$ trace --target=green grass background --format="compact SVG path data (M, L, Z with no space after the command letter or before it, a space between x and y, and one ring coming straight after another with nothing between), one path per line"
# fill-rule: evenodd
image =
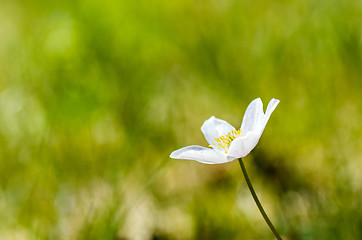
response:
M169 159L170 152L187 145L207 145L200 130L203 121L213 115L226 120L236 127L240 126L245 109L251 100L261 96L265 106L273 96L281 101L271 118L257 147L244 160L257 193L275 226L286 240L335 239L354 240L362 238L362 144L361 140L362 42L362 2L354 0L299 0L289 1L201 0L165 1L106 0L54 1L0 0L0 239L137 239L273 239L273 235L264 222L249 193L237 161L220 165L206 165L195 162Z

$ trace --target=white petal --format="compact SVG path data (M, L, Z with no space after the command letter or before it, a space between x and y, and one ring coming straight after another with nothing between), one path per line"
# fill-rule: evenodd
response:
M226 155L218 152L210 148L206 148L201 146L193 145L192 146L188 146L177 150L171 153L170 157L176 159L194 160L199 162L201 163L212 164L216 164L223 163L227 162Z
M243 119L241 126L242 134L246 134L250 131L254 131L255 129L259 127L260 123L264 118L263 108L263 104L260 98L257 98L251 102L247 108L245 113Z
M266 110L266 112L264 115L262 108L262 103L260 99L254 100L248 107L244 116L242 126L242 133L245 134L243 137L235 139L231 142L229 149L227 153L227 157L228 161L238 158L246 157L250 152L257 144L272 113L280 102L278 99L273 99L269 103Z
M203 133L208 143L211 145L216 142L214 139L226 134L231 131L235 129L232 125L225 121L212 116L202 124L201 130Z
M271 99L267 107L265 115L265 120L268 121L272 113L275 109L279 103L281 101L277 99L272 98L274 99Z
M259 127L254 131L257 131L260 135L262 134L269 119L272 113L275 109L279 103L280 101L277 99L273 99L275 98L271 99L269 103L268 104L264 117L260 123Z
M227 157L228 161L234 160L235 159L244 157L249 154L252 149L256 146L260 138L261 134L251 131L249 131L245 136L238 138L234 139L231 143L229 149L227 153Z

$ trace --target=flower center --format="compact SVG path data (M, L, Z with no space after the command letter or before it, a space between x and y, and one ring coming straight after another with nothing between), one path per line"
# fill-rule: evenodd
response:
M214 147L213 146L217 147L217 148L225 151L226 154L229 148L232 141L238 137L239 137L243 136L241 132L241 129L237 130L235 130L235 129L230 132L217 138L215 138L216 143L211 143L213 144L208 146L210 147Z

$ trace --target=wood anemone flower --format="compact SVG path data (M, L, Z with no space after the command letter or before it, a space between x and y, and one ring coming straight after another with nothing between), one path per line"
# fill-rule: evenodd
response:
M204 122L201 129L206 139L209 144L209 148L195 145L185 147L172 152L170 158L179 159L193 160L207 164L217 164L229 162L239 158L242 158L249 154L257 144L272 113L280 102L278 99L271 99L264 114L263 109L263 103L259 97L251 102L247 108L242 121L241 128L237 130L227 122L213 116Z

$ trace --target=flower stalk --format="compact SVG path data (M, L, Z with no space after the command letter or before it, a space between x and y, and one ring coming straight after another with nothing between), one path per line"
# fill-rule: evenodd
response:
M254 200L256 204L264 219L275 236L278 240L282 240L282 239L277 231L270 220L263 208L256 194L248 176L246 169L242 160L242 158L239 158L238 160L244 176L247 184Z

